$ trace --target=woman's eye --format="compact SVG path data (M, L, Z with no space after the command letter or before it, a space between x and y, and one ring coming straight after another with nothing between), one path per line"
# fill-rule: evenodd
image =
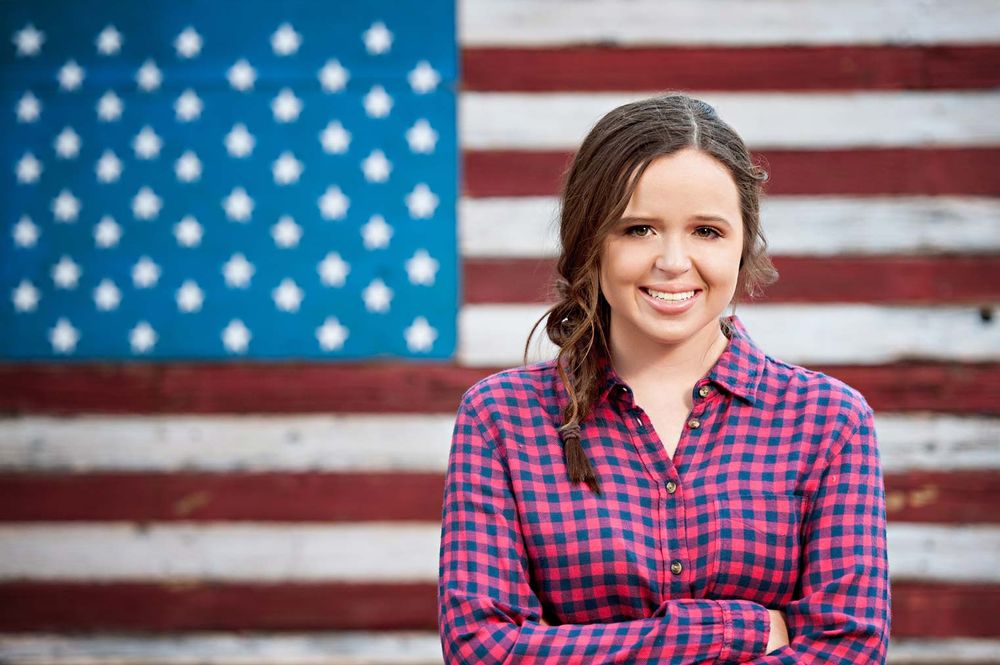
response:
M651 227L647 225L638 225L636 226L631 226L626 230L626 234L638 237L645 237L651 229Z
M700 227L696 230L700 234L704 231L710 232L706 235L702 235L702 237L707 238L712 238L721 237L721 234L715 229L711 227Z

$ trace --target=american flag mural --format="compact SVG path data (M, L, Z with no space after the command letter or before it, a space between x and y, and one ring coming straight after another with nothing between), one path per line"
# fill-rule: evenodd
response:
M648 0L466 0L462 2L96 2L3 0L0 25L0 663L442 663L435 604L443 477L458 398L477 378L520 362L525 336L551 296L559 181L576 145L599 117L622 102L675 89L706 100L740 132L771 175L762 207L762 221L781 280L760 300L736 307L754 340L775 357L827 372L859 389L873 406L886 480L893 604L892 663L1000 663L1000 175L1000 10L995 2ZM554 352L542 341L531 346L531 360Z
M452 356L457 299L455 231L454 13L450 3L350 6L343 3L243 3L224 12L216 2L132 4L72 2L46 5L6 1L3 33L12 35L3 64L4 113L0 147L11 169L3 209L15 224L5 243L5 266L0 290L14 295L0 322L0 347L7 358L92 358L289 357Z

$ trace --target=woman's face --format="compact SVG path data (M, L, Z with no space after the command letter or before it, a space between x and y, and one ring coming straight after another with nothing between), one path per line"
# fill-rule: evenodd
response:
M640 348L652 342L673 347L702 334L710 344L718 331L717 321L735 294L743 241L743 230L738 189L726 166L707 154L691 147L656 159L644 171L622 217L602 242L600 277L601 290L611 309L611 343L613 349Z

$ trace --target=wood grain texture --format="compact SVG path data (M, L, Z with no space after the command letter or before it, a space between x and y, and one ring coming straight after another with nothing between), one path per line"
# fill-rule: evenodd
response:
M995 168L1000 159L1000 148L986 147L921 147L826 149L776 149L754 150L755 160L762 163L773 176L766 186L767 193L773 195L943 195L1000 196L1000 179ZM474 197L527 196L547 196L559 191L563 173L571 161L572 153L568 151L536 149L528 150L497 150L468 150L463 153L463 194Z
M0 364L0 411L9 414L145 414L302 413L454 413L465 390L480 379L503 369L498 366L466 367L438 363L407 366L326 366L270 363L138 365L118 365L87 363L66 365L24 364ZM876 410L903 411L924 410L957 414L1000 414L1000 363L908 361L883 365L816 364L813 368L839 378L861 391Z
M203 522L224 521L283 522L434 521L440 519L445 477L438 473L398 473L376 472L331 473L211 473L179 472L171 473L0 473L0 522L112 521ZM937 472L918 470L885 474L886 500L889 521L949 524L1000 524L1000 468L980 471Z
M573 46L557 48L468 48L461 55L462 86L465 90L503 92L679 90L766 91L897 90L983 89L1000 86L1000 47L992 45L900 45L845 45L837 46L806 46L710 47L692 46L646 47Z
M436 626L436 587L432 582L413 584L227 584L209 583L179 584L117 583L112 584L19 582L0 584L0 631L14 632L75 631L109 631L163 633L184 630L379 630L434 630ZM994 610L1000 607L1000 586L900 582L893 584L893 638L995 637L1000 627Z
M767 303L786 302L834 303L839 302L918 304L963 303L982 304L989 310L1000 301L1000 256L938 256L826 257L804 257L776 256L771 259L780 275L776 283L767 287L765 293L753 302ZM463 264L463 300L469 304L555 302L555 260L550 258L467 259Z

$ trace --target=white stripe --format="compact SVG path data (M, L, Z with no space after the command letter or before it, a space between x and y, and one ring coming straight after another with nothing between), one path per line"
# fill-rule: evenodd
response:
M721 118L737 130L751 149L784 148L831 148L944 145L981 147L1000 143L1000 93L990 91L928 92L775 93L733 93L692 91L687 94L713 104ZM655 92L628 93L463 93L460 99L459 130L463 149L575 150L596 121L616 106L655 94Z
M1000 640L964 638L948 639L910 639L891 637L888 655L888 662L894 665L940 665L944 663L951 665L997 665L1000 652Z
M890 574L892 580L914 580L923 581L934 580L947 583L963 583L970 582L995 583L1000 582L1000 569L996 566L1000 558L1000 526L947 526L893 522L887 526L887 546Z
M16 665L45 662L54 665L106 665L127 663L135 665L239 665L266 663L284 665L442 665L441 644L437 632L323 632L270 634L243 632L237 633L200 633L196 635L174 635L163 637L126 637L115 635L93 635L82 637L57 634L0 634L0 662ZM892 637L887 660L893 665L921 665L947 663L957 665L997 665L996 653L1000 653L1000 640L963 638L959 639L909 639Z
M111 521L107 523L37 523L0 525L0 580L7 580L176 581L181 580L267 582L292 581L324 581L431 582L437 580L440 527L439 523L367 523L330 525L232 523L136 525ZM892 579L1000 583L1000 526L943 526L895 522L888 525L888 553Z
M281 471L441 471L446 463L455 415L381 414L368 416L339 415L251 416L86 416L62 418L44 416L0 419L0 469L63 471L111 470L116 471Z
M281 665L442 665L440 637L434 632L319 632L282 634L244 633L205 633L159 637L126 637L115 635L95 635L83 637L55 634L0 634L0 662L16 665L47 663L54 665L106 665L128 663L134 665L242 665L267 663ZM893 665L919 665L947 663L957 665L997 665L996 653L1000 653L1000 640L980 639L907 639L892 637L887 660Z
M22 472L254 472L419 471L444 473L446 466L454 420L452 413L432 416L265 416L83 416L66 418L39 416L0 419L0 470ZM875 420L883 468L887 472L904 472L911 469L945 471L1000 469L1000 419L926 414L893 414L878 412Z
M13 664L48 663L55 665L249 665L374 665L442 665L440 638L435 632L401 632L322 631L286 634L244 633L201 632L195 635L182 634L159 637L125 637L117 635L101 635L82 637L54 634L0 634L0 662Z
M0 580L20 579L69 580L84 578L96 581L153 580L165 581L200 580L262 582L326 580L389 582L426 581L437 579L440 524L370 522L332 525L239 523L134 525L126 522L97 523L0 525Z
M839 0L833 3L820 0L789 2L778 0L714 0L708 3L701 0L597 0L586 2L570 0L463 0L459 14L462 46L536 46L578 44L665 45L741 45L915 44L996 42L1000 37L1000 20L995 3L988 0L964 0L960 2L925 0L915 7L912 0Z
M1000 358L1000 320L984 322L979 309L971 306L895 307L868 305L758 305L738 305L736 313L746 325L750 337L769 355L785 362L806 365L824 363L877 364L905 360L994 361ZM461 310L459 321L459 356L461 364L479 366L516 366L522 363L525 340L535 321L545 313L546 305L490 304L468 305ZM535 332L529 352L528 362L554 357L557 350L545 335L543 321Z
M886 197L774 196L761 199L761 218L771 255L817 256L907 254L922 255L945 252L991 254L1000 251L1000 199L981 197ZM459 203L461 251L464 257L555 257L558 253L559 202L554 197L496 197L492 198L464 198ZM771 175L781 179L781 172Z

